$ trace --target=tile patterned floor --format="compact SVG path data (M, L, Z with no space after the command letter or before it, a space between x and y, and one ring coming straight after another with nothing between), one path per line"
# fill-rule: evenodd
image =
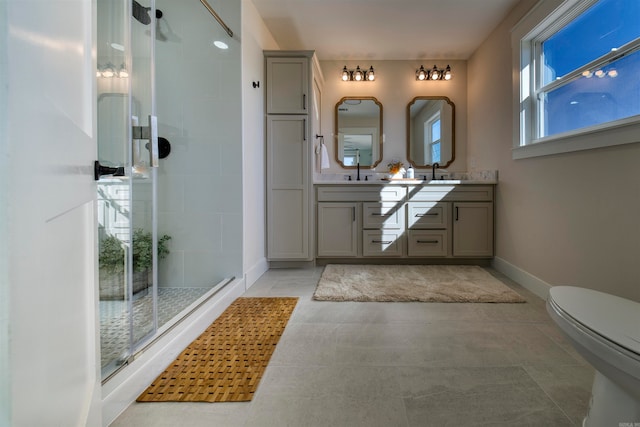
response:
M440 426L579 426L587 408L594 371L568 344L548 316L542 300L493 270L488 270L527 299L525 304L388 303L322 302L310 300L323 268L300 270L270 270L251 287L245 296L299 296L300 300L271 360L253 401L245 403L133 403L112 425L116 427L173 426L177 425L238 427L301 426L382 426L387 427Z
M129 319L126 302L119 300L112 301L100 301L101 349L101 365L103 369L111 363L121 364L121 359L126 357L127 349L129 345ZM158 325L162 326L207 292L211 288L158 288ZM150 293L133 299L134 342L140 339L152 328L152 299Z

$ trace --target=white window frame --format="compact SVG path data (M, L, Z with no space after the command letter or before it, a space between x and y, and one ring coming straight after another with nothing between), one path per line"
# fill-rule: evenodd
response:
M441 144L442 140L442 130L441 131L440 137L438 140L434 140L433 133L433 125L439 120L441 128L442 128L442 122L440 110L434 114L427 120L423 123L425 140L424 142L425 150L425 158L428 158L426 164L432 164L435 162L440 162L440 159L437 160L433 159L433 146L436 144Z
M513 143L512 158L520 159L640 142L640 115L545 137L538 139L536 129L541 126L538 115L536 87L541 80L539 64L535 61L540 57L539 52L541 41L594 4L598 0L542 0L512 29L513 103ZM596 63L605 62L621 54L621 51L604 56L574 72L578 74ZM551 82L546 88L557 83Z

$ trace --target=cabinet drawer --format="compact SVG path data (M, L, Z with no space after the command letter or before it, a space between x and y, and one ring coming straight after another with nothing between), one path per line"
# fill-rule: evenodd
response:
M383 231L379 230L363 230L363 239L362 243L363 247L363 256L381 256L388 257L403 256L403 240L402 231L387 230Z
M380 203L366 202L362 204L363 220L363 228L380 229L403 229L405 221L404 218L404 207L402 202L394 203Z
M408 256L419 256L423 257L434 256L446 257L448 254L448 242L449 238L447 230L410 230L408 234Z
M407 223L409 229L448 229L450 215L449 213L450 203L425 202L411 202L407 204Z
M430 184L419 187L409 187L409 193L411 194L410 201L493 201L493 185L436 185Z
M348 201L346 202L359 201L383 202L390 201L403 201L407 193L407 188L400 186L366 185L357 184L355 185L328 185L324 186L318 185L316 187L318 201Z

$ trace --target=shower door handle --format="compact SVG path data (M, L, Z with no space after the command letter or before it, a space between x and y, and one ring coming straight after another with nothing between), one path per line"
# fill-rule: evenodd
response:
M150 136L149 140L150 146L149 150L150 154L150 167L157 168L159 164L158 135L157 120L156 116L149 115L149 120Z
M158 143L157 116L148 115L149 126L132 126L132 139L144 139L150 142L144 146L149 150L150 156L149 160L150 164L150 167L157 168L159 156Z

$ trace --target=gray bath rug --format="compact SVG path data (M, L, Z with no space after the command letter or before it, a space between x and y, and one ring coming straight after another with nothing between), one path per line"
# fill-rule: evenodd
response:
M445 302L504 303L525 303L525 299L482 268L477 266L443 265L346 265L330 264L325 267L313 296L313 300L330 301L369 301L390 302L394 301Z

